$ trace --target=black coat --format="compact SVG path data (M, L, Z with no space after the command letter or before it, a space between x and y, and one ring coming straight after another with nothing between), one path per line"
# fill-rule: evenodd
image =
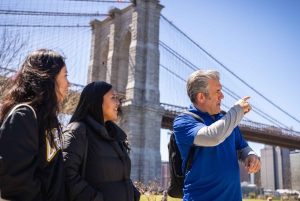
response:
M2 158L2 164L0 164L1 195L3 199L12 200L33 201L38 200L57 201L64 200L65 188L63 162L63 157L60 145L60 140L58 134L57 129L52 130L56 140L56 147L51 147L49 142L44 132L39 132L37 120L33 111L29 106L24 105L17 108L2 124L0 130L0 155Z
M112 122L106 122L106 128L97 122L92 117L88 116L81 122L74 122L69 125L63 135L63 153L65 165L66 183L66 189L69 200L82 200L87 201L91 200L100 201L139 201L139 193L133 185L130 178L131 166L131 162L123 143L126 138L126 134L118 126ZM85 176L84 181L81 176L83 160L86 144L86 140L88 140L88 150L87 155Z

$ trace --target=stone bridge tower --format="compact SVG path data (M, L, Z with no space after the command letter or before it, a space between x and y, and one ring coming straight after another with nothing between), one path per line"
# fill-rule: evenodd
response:
M132 161L132 166L131 175L133 180L140 180L146 185L148 181L157 178L160 182L161 168L160 141L160 132L162 117L164 113L164 109L160 106L159 81L159 23L160 13L163 6L159 4L159 0L138 0L122 10L115 8L109 11L109 17L101 21L95 20L91 22L92 33L91 56L88 71L88 82L102 80L112 84L115 90L126 97L122 104L123 120L119 123L127 134L130 142L131 150L130 156Z

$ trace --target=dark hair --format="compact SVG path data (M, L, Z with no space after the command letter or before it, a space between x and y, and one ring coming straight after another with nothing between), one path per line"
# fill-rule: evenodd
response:
M21 68L3 96L0 117L0 125L3 122L5 117L14 106L21 103L26 103L32 106L37 113L37 117L39 132L46 132L51 145L55 145L51 131L54 127L60 130L57 114L59 111L58 102L56 92L56 79L61 70L65 65L65 58L55 51L49 50L41 49L31 53L26 59Z
M83 90L80 97L78 104L72 117L70 121L70 123L77 121L81 121L88 115L89 115L95 120L103 126L105 126L102 107L103 100L103 96L110 90L112 89L112 85L102 81L97 81L99 82L93 82L88 84Z
M80 98L78 104L72 117L71 118L70 123L74 122L83 121L86 116L89 115L96 121L105 127L105 123L104 121L102 105L103 103L103 98L106 93L110 90L112 89L112 85L108 83L102 81L98 81L96 82L92 82L85 86L80 96ZM123 142L128 152L130 151L129 145L127 139ZM118 107L118 111L120 111L119 109Z

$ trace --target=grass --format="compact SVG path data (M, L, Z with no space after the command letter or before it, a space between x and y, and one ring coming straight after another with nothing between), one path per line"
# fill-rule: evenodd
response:
M244 199L242 200L245 201L263 201L264 200L264 201L268 199ZM281 201L281 198L273 198L273 200L271 201Z
M162 199L162 195L141 195L140 200L141 201L161 201ZM168 201L180 201L183 199L176 199L168 196Z
M262 201L267 199L243 199L243 201ZM276 199L273 199L273 201L279 201L282 199L278 198L274 198Z
M260 199L243 199L243 201L263 201ZM265 198L264 200L266 200Z
M140 201L161 201L162 199L162 195L141 195ZM180 201L183 199L176 199L168 196L168 201ZM243 201L263 201L260 199L243 199Z

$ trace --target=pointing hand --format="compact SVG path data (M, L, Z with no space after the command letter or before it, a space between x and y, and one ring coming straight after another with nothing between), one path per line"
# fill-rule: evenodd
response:
M242 108L244 112L244 114L247 114L252 109L251 105L246 101L251 98L249 97L251 96L247 96L239 100L235 103L235 105L239 105L241 108L242 106Z

